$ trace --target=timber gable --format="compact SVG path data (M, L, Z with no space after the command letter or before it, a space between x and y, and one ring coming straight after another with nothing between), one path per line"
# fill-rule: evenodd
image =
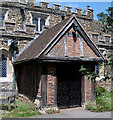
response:
M90 58L88 57L96 58L99 56L95 54L93 50L92 50L81 36L79 33L74 31L73 26L66 32L66 33L55 45L55 46L45 55L50 57L54 56L52 57L56 56L69 57L83 57L87 58L85 57Z
M101 60L105 58L103 56L97 47L90 38L87 33L78 21L77 18L73 17L72 17L70 21L67 22L66 26L64 26L63 30L57 34L56 38L52 41L49 43L48 47L45 51L41 58L42 58L42 57L47 59L48 56L49 59L53 57L53 58L58 57L76 57L93 58L102 58ZM75 30L76 28L77 30L77 31Z
M34 59L42 59L42 57L48 57L46 56L57 43L60 44L64 44L61 46L63 46L63 50L57 49L58 53L54 53L57 54L56 57L59 53L59 56L69 56L80 57L84 57L103 58L100 60L104 59L104 58L99 50L90 38L86 32L78 21L76 17L74 16L72 16L51 28L45 31L35 40L33 42L29 47L27 47L23 53L18 56L15 63L22 62L27 60L28 61ZM75 40L75 39L78 41L76 41L78 45L77 45L74 43L73 45L75 44L77 50L73 50L73 55L72 52L68 51L69 47L68 43L67 45L68 40L66 40L70 31L70 29L72 34L74 33L75 34L75 38L74 37L73 39L73 35L71 35L71 36L75 43ZM70 51L71 51L71 49L74 49L73 46L72 46L70 45ZM86 41L82 43L81 41ZM74 30L77 28L77 31ZM59 46L61 49L62 47ZM76 54L74 53L75 51L76 53ZM60 41L61 43L58 42ZM83 52L84 50L84 54ZM61 55L60 53L61 51ZM90 53L87 53L88 52Z

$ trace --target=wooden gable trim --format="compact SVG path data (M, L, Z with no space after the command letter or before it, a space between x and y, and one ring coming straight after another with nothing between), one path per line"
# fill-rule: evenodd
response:
M64 38L65 48L65 56L68 56L68 43L67 36L68 38L67 33Z
M55 35L55 37L47 44L47 46L41 51L41 53L37 56L37 58L40 57L44 53L45 54L46 53L45 51L49 48L49 46L53 44L56 43L57 40L55 40L57 38L57 36L59 36L60 33L62 33L62 31L64 31L65 28L69 24L71 20L72 21L73 20L74 22L73 17L70 18L66 25L60 30L59 33ZM63 32L64 33L64 32ZM60 39L60 38L59 38ZM55 41L54 40L55 40ZM45 53L44 53L45 52Z
M83 45L83 41L80 35L79 40L80 45L79 43L80 47L80 56L83 57L84 56Z
M45 56L50 50L51 50L60 39L71 27L73 25L78 27L77 32L78 30L78 33L82 36L85 41L91 48L96 54L98 57L102 57L103 60L105 60L100 51L93 42L90 38L87 33L76 18L74 16L68 23L65 27L66 28L63 28L61 32L58 34L57 33L56 39L52 40L43 52ZM83 44L81 40L80 41L80 54L82 57L84 53L83 52ZM65 50L65 56L68 56L68 54ZM66 47L65 45L65 49L66 51Z
M57 36L49 45L47 49L44 51L44 55L46 55L55 45L60 39L61 37L62 39L62 37L68 30L72 25L74 22L74 20L71 21L71 22L67 24L67 25Z
M80 23L76 18L74 24L75 26L77 23L78 27L78 31L81 36L82 36L85 41L97 55L103 58L104 61L105 59L98 48L97 47L94 43L89 36Z
M62 57L56 56L58 57L54 56L50 57L46 56L48 57L44 56L40 58L39 61L44 62L68 62L72 61L72 62L76 61L80 61L93 62L99 62L103 61L101 57L97 58L93 58L89 57L91 58L77 57Z

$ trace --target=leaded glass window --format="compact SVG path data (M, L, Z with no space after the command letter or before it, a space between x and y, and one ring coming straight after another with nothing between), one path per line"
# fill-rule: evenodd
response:
M40 31L42 31L42 26L46 25L45 24L45 20L42 18L40 22Z
M2 53L2 56L0 58L0 77L7 77L7 58L5 58L5 57Z
M3 24L4 16L1 12L0 14L0 27L3 27Z
M33 18L33 24L37 25L36 26L36 31L38 31L38 20L35 16L35 18Z

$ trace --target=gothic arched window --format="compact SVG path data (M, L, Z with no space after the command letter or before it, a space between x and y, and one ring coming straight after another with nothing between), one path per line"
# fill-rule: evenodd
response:
M2 53L2 56L0 58L0 77L7 77L7 58L5 58L5 57Z

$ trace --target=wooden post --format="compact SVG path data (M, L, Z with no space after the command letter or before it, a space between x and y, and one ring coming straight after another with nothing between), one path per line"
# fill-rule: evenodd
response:
M16 109L16 95L14 95L14 103Z
M80 48L80 55L81 57L84 56L83 49L83 41L81 37L82 36L79 36L79 40Z
M42 103L41 102L42 106L43 107L47 106L47 72L46 67L47 66L43 65L42 66L41 72L42 70L41 75L41 101Z
M85 85L84 76L82 76L81 81L81 104L84 109L85 97Z
M66 34L64 38L65 48L65 56L68 56L68 45L67 34Z
M10 96L8 99L8 109L10 112Z

